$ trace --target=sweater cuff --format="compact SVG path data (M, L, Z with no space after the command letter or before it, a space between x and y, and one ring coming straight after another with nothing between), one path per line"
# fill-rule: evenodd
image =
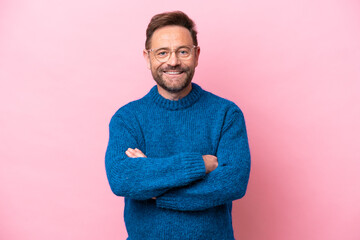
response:
M175 201L176 198L172 196L161 196L157 198L156 199L156 206L160 208L163 208L175 210L180 210L179 207L180 202Z
M199 179L204 178L206 174L206 170L204 161L202 155L198 153L184 153L179 156L182 159L180 159L184 164L183 163L185 174L185 176L189 183Z

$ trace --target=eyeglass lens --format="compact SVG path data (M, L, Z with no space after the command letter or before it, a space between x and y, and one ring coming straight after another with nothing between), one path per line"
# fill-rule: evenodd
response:
M157 49L154 53L155 56L159 61L164 62L168 61L169 60L172 53L173 52L175 52L177 58L184 60L188 59L191 57L192 53L192 48L188 47L182 47L177 49L174 51L169 50L171 49L165 48Z

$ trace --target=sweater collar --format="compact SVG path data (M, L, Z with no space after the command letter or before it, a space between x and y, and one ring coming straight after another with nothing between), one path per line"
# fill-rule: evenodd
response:
M198 84L191 82L192 86L192 88L188 95L178 100L170 100L165 98L161 95L159 94L158 90L157 85L153 86L148 94L153 101L161 107L170 110L177 110L186 108L192 105L198 100L201 95L203 91L201 87Z

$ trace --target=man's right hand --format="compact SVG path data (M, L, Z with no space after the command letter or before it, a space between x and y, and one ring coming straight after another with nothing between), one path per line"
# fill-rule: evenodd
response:
M218 161L216 156L212 155L202 155L205 165L206 171L206 173L209 173L217 168L218 164Z

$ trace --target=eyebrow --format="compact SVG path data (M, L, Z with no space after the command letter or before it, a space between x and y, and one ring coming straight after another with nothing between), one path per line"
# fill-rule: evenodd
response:
M161 47L159 48L152 49L155 50L169 49L171 48L168 47ZM188 45L182 45L176 48L174 49L177 49L185 47L191 47Z

